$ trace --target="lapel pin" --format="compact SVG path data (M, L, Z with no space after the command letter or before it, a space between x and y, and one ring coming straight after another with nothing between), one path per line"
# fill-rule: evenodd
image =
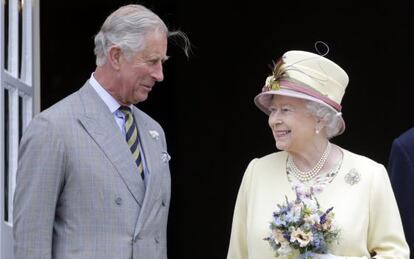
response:
M158 132L154 130L150 130L149 133L149 134L153 139L158 140L159 138L159 133Z
M353 167L345 176L345 182L351 185L354 185L360 181L360 175L358 171L354 168Z

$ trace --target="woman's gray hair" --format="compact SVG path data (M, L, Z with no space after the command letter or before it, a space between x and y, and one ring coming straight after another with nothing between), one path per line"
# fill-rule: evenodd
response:
M332 138L338 134L341 128L340 118L341 114L337 112L322 104L312 101L307 101L306 106L307 110L314 116L319 119L323 120L326 124L325 126L326 132L328 139Z
M157 31L165 34L167 38L170 36L178 36L183 40L184 44L183 48L186 55L188 56L190 45L188 38L183 32L179 31L170 32L160 17L144 6L131 4L120 8L107 17L100 30L95 37L95 47L94 52L96 56L96 65L101 66L105 64L109 48L114 45L119 46L127 58L131 57L131 56L144 48L144 42L146 34Z

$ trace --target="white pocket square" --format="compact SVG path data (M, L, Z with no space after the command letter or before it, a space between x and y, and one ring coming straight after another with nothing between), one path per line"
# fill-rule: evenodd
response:
M168 163L170 161L171 157L167 152L162 152L161 159L164 163Z

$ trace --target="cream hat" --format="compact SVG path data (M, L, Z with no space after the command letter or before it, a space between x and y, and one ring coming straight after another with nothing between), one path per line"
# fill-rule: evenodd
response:
M256 96L254 100L255 104L266 114L270 113L268 108L271 102L273 95L281 95L304 99L316 102L324 105L335 111L340 118L341 123L339 133L336 135L342 134L345 129L345 123L342 117L340 104L349 80L348 76L344 70L332 61L322 56L313 53L302 51L287 51L276 64L274 68L273 75L267 77L266 81L261 93Z

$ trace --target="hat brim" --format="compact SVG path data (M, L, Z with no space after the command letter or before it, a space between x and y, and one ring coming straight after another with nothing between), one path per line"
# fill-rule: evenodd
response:
M266 114L269 115L270 113L269 107L271 104L272 96L277 95L286 96L296 98L303 99L319 103L327 107L336 113L339 113L336 109L324 102L312 96L299 92L283 88L278 90L272 90L260 93L254 99L256 106ZM338 115L340 123L340 130L335 136L342 134L345 130L345 122L342 115Z

